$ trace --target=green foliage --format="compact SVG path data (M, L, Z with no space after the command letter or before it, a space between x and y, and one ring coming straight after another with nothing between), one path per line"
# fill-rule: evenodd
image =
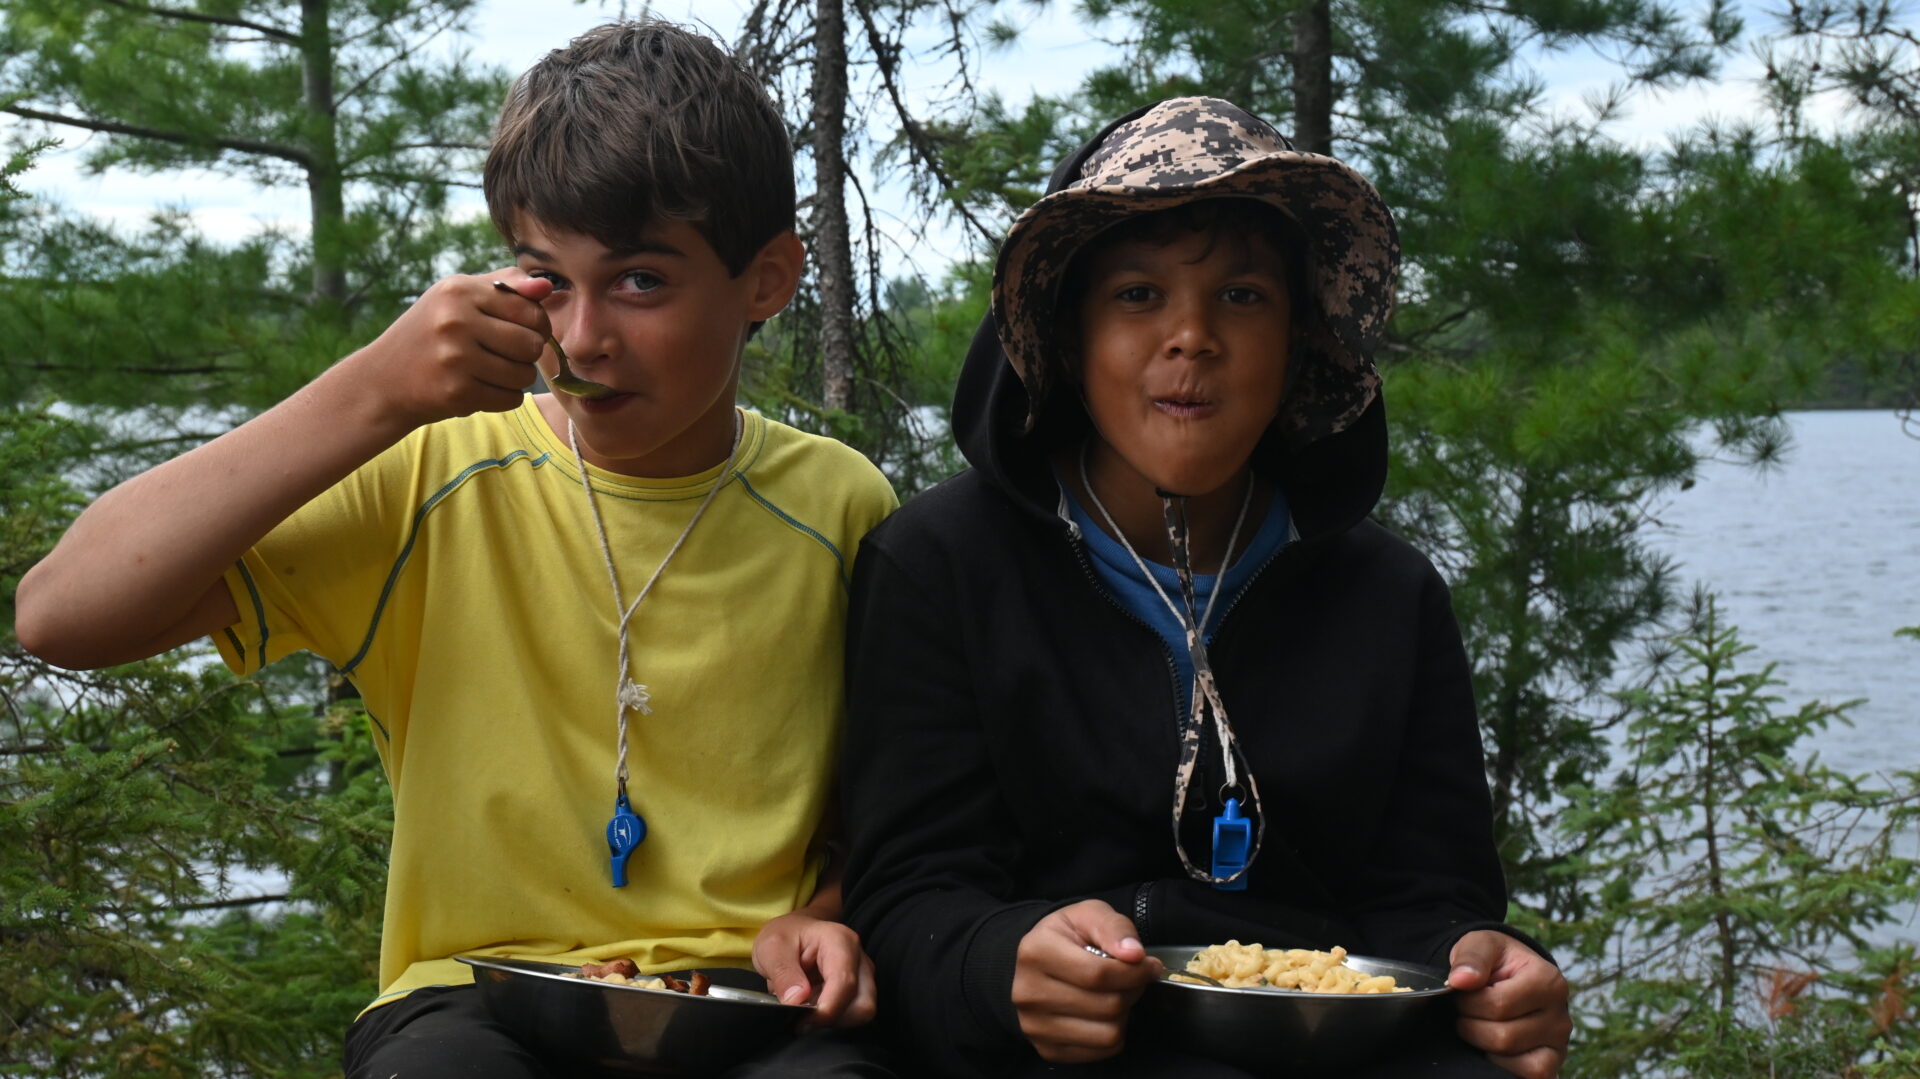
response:
M1405 128L1477 117L1521 124L1533 109L1539 83L1527 58L1582 46L1604 49L1616 62L1623 77L1639 85L1669 87L1712 75L1718 58L1741 28L1721 4L1710 5L1689 22L1662 6L1615 0L1522 2L1496 6L1466 2L1416 3L1369 0L1332 9L1329 43L1337 157L1364 164L1376 180L1388 173L1399 156L1393 144ZM1114 21L1127 28L1127 57L1089 80L1085 92L1097 115L1111 117L1152 99L1189 93L1210 93L1227 98L1291 131L1301 129L1294 93L1296 20L1309 6L1287 0L1090 0L1083 9L1089 17Z
M473 69L465 60L427 61L419 51L429 40L461 22L474 0L338 0L301 6L256 0L196 10L168 5L75 5L54 0L3 0L0 5L0 108L49 131L84 136L83 164L92 172L193 169L306 192L311 209L304 231L269 228L232 246L209 242L179 211L162 209L141 229L113 229L40 205L4 219L0 331L17 344L0 364L0 400L58 397L82 404L236 403L257 409L281 398L391 322L413 294L441 275L504 261L486 222L449 213L448 191L471 186L507 79L503 72Z
M1603 782L1564 789L1555 825L1570 851L1552 870L1582 895L1572 917L1535 926L1570 964L1578 1023L1569 1076L1844 1076L1897 1073L1920 1062L1920 1032L1906 1010L1916 961L1912 943L1875 948L1869 938L1920 899L1916 863L1896 853L1894 838L1920 820L1920 769L1878 777L1842 774L1806 755L1801 742L1844 717L1852 702L1781 710L1772 666L1740 670L1749 649L1720 619L1711 599L1696 599L1689 629L1672 637L1673 659L1655 686L1622 694L1627 716L1617 759Z
M91 675L53 669L23 652L11 634L13 589L89 497L124 477L190 447L287 394L383 328L433 278L502 261L488 224L449 212L448 191L471 183L506 76L421 57L420 47L464 17L472 0L344 0L319 4L95 5L0 1L0 109L87 138L84 161L94 171L194 168L307 191L314 210L305 230L267 227L238 243L210 242L180 210L159 209L143 226L111 228L19 194L13 181L52 140L28 138L0 171L0 328L13 344L0 368L0 596L9 629L0 646L0 1040L0 1072L41 1075L335 1075L342 1029L372 996L390 803L363 718L336 701L317 666L299 658L248 682L235 682L203 645Z
M201 647L94 674L61 671L24 654L9 630L0 645L0 942L0 1073L51 1076L330 1075L340 1031L371 995L390 809L363 719L338 709L316 716L307 672L297 665L252 682L236 682ZM100 431L47 410L0 411L0 602L10 628L14 587L86 500L64 475L101 449Z
M1034 98L1016 114L996 95L988 95L971 114L928 125L928 136L943 161L948 181L937 195L944 203L979 220L992 222L1001 233L1016 215L1041 197L1054 165L1103 124L1105 118L1085 115L1076 103Z
M1890 354L1903 346L1878 317L1890 299L1917 291L1892 265L1902 210L1896 197L1850 170L1844 148L1810 141L1789 155L1750 139L1712 132L1652 161L1593 139L1528 142L1472 125L1444 145L1442 176L1465 174L1458 183L1403 197L1403 236L1419 262L1392 331L1387 373L1395 456L1386 515L1448 568L1475 669L1504 853L1516 888L1549 911L1568 898L1543 869L1558 857L1545 837L1553 789L1588 777L1607 755L1593 704L1616 676L1619 656L1672 608L1672 573L1646 549L1639 530L1660 499L1688 486L1706 453L1763 463L1776 459L1785 437L1774 416L1810 392L1836 357Z

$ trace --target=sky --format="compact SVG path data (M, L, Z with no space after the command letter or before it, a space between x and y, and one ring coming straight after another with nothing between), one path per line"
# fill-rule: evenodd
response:
M265 189L205 171L152 176L124 172L89 178L78 169L76 151L85 144L83 134L67 130L65 147L42 157L20 186L74 210L134 226L163 206L186 206L209 238L228 242L272 224L303 233L308 209L304 189ZM978 83L1016 106L1038 94L1058 95L1073 91L1086 74L1112 59L1115 51L1097 38L1102 31L1079 22L1067 0L1043 4L1012 0L1002 4L1000 15L1023 29L1016 44L1001 50L981 50ZM620 14L621 3L572 3L482 0L462 42L476 59L517 73L579 32ZM1708 119L1757 115L1759 62L1744 52L1729 58L1718 83L1669 94L1641 95L1613 133L1624 142L1662 144L1668 134ZM1605 89L1611 75L1607 64L1591 54L1572 53L1542 58L1538 69L1548 85L1547 104L1552 109L1579 110L1585 97ZM662 17L712 28L721 37L733 39L749 6L741 0L658 0L650 9ZM940 266L964 255L964 239L956 228L936 226L918 246L920 269L937 273ZM944 77L944 67L930 60L905 69L926 85ZM900 192L881 192L875 201L903 207ZM1757 5L1749 15L1749 30L1766 22ZM472 213L483 213L477 192L467 197ZM11 117L0 117L0 132L11 126Z

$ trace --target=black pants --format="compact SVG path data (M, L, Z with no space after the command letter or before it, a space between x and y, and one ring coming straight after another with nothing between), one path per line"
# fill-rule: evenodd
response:
M1485 1054L1461 1041L1454 1031L1451 1016L1442 1016L1411 1035L1405 1047L1359 1067L1310 1072L1289 1068L1280 1060L1273 1068L1254 1071L1155 1042L1150 1038L1133 1038L1121 1056L1093 1064L1051 1065L1037 1061L1022 1069L1011 1069L998 1079L1160 1079L1167 1076L1182 1079L1512 1079L1512 1075L1491 1062Z
M1375 1062L1363 1068L1332 1073L1304 1074L1286 1070L1253 1072L1210 1058L1170 1051L1131 1048L1119 1057L1091 1064L1048 1065L1043 1062L1006 1073L1005 1079L1218 1079L1512 1079L1511 1074L1497 1067L1483 1054L1455 1039L1452 1044L1425 1045Z
M593 1079L575 1071L550 1068L496 1024L472 986L424 988L363 1015L348 1028L343 1060L346 1079ZM801 1036L725 1073L724 1079L895 1079L895 1072L884 1063L884 1053L859 1031L820 1031Z

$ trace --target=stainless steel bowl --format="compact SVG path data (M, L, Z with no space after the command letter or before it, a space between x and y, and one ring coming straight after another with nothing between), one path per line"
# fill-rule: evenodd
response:
M701 968L714 982L707 997L571 977L579 967L520 959L456 956L472 968L478 990L493 1017L562 1075L592 1069L635 1075L706 1074L724 1070L792 1035L797 1025L811 1013L811 1005L784 1005L763 990L764 983L753 971ZM691 971L668 972L685 979Z
M1152 986L1134 1010L1136 1029L1167 1048L1178 1048L1225 1060L1260 1074L1354 1067L1381 1057L1421 1030L1445 1029L1452 1007L1444 970L1394 960L1348 955L1346 964L1364 973L1390 975L1413 992L1384 994L1329 994L1261 988L1227 988L1164 980ZM1171 971L1183 970L1188 960L1205 946L1161 946L1146 949Z

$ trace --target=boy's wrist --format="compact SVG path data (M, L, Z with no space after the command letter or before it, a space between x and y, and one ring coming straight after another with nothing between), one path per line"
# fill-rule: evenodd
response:
M427 416L408 408L403 395L395 393L386 384L395 368L380 351L376 341L350 354L306 387L315 399L314 404L353 426L379 445L375 452L398 441L414 430L443 417Z

